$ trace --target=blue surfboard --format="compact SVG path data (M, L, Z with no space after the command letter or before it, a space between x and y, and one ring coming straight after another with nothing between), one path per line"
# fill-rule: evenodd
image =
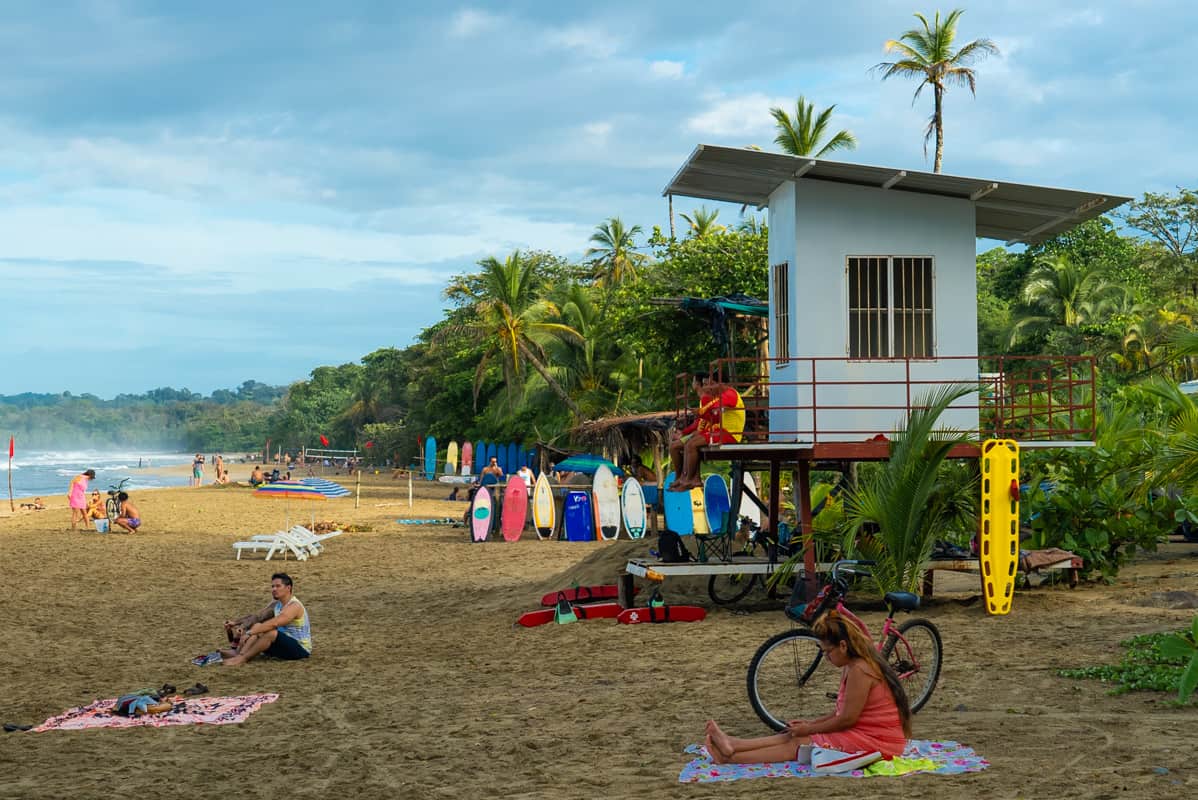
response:
M564 522L565 540L570 541L595 541L594 521L589 493L585 491L569 491L566 496L564 507Z
M706 478L703 485L705 505L705 512L709 528L713 536L721 535L724 531L731 508L731 500L728 486L722 476L713 474Z
M425 478L430 481L434 479L436 474L437 455L436 440L434 436L427 436L425 443L425 451L424 464Z
M509 475L517 472L523 465L520 457L521 451L518 445L513 442L508 445L508 460L509 468L506 470Z
M473 470L474 474L478 475L486 464L485 442L479 440L474 443L473 452Z
M488 442L486 445L486 459L484 463L484 467L489 466L490 462L492 458L497 458L497 449L496 444L492 442Z
M694 517L692 509L691 496L689 491L674 492L669 490L675 479L675 473L671 471L666 477L662 493L666 528L680 535L688 535L693 534L694 526Z
M501 443L497 447L497 457L499 465L503 470L505 475L511 473L511 466L509 456L510 445Z

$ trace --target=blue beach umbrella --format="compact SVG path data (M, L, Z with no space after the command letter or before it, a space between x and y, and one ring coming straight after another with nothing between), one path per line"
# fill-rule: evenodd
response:
M323 478L309 477L301 480L301 483L315 488L326 497L333 498L350 496L352 492L338 483Z

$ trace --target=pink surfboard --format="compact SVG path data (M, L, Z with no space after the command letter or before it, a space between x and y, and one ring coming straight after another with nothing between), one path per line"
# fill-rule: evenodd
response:
M472 541L477 542L485 542L492 526L492 504L489 491L484 487L479 487L475 495L471 508L471 523Z
M527 513L527 483L518 475L513 475L509 480L503 494L503 504L500 521L500 527L503 537L506 541L513 542L519 539L524 529Z
M467 440L462 446L461 457L461 475L470 475L473 462L473 444Z

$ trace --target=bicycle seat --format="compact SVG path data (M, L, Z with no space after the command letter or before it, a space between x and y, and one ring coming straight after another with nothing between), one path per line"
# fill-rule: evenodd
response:
M884 600L890 608L896 611L912 611L919 608L920 604L920 597L914 593L906 592L890 592L885 595Z

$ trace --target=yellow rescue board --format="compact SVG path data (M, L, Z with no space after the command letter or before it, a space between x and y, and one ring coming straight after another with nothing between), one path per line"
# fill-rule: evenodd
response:
M987 612L992 615L1004 615L1009 613L1012 605L1018 559L1019 525L1019 444L1012 440L987 440L981 446L981 524L979 553L983 593Z
M690 491L693 522L693 533L697 535L705 535L710 534L710 528L707 520L704 489L702 484Z

